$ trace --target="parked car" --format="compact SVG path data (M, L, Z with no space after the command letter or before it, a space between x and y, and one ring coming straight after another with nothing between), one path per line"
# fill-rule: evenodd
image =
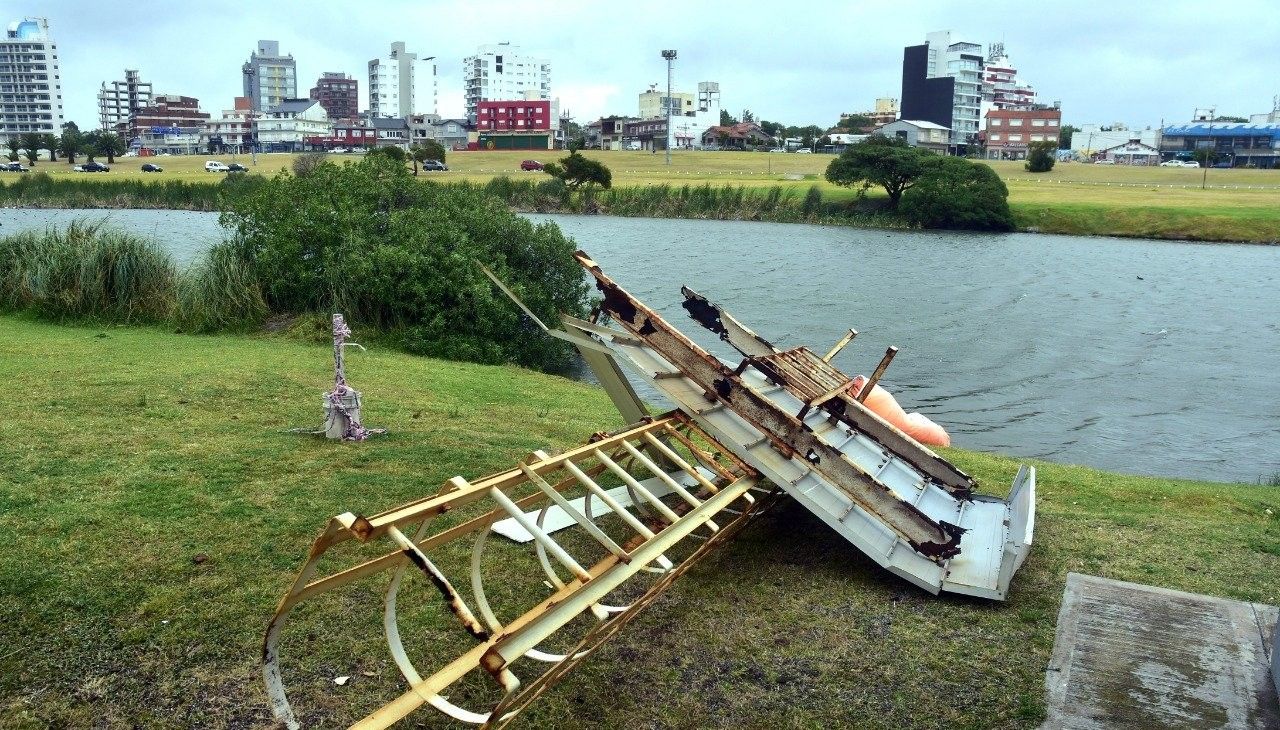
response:
M796 150L796 154L812 154L812 150L808 148L803 148L803 147Z
M1100 159L1094 160L1093 164L1102 165L1115 165L1115 160L1107 159L1103 158L1105 159Z
M436 160L429 160L422 161L421 165L422 171L447 171L450 169L444 163Z
M523 171L538 171L543 170L544 166L543 164L535 160L525 160L520 163L520 169Z
M226 167L227 172L247 172L248 168L242 164L236 163L232 163Z
M73 167L73 171L82 172L108 172L110 168L106 165L96 162L89 162Z
M19 172L26 172L30 171L19 162L15 161L6 162L0 165L0 171Z
M213 172L228 172L229 168L226 164L216 161L209 160L205 162L204 168L206 171Z
M1166 167L1199 168L1199 164L1193 161L1172 159L1162 163L1159 166Z
M150 163L144 163L141 167L141 172L149 172L156 173L164 171L161 166Z
M769 152L774 153L785 153L788 151L784 148L773 148L769 150Z

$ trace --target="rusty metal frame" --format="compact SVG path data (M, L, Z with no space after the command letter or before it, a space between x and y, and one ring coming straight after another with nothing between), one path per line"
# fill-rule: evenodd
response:
M456 476L437 495L368 517L346 513L334 517L313 544L305 564L279 604L264 637L263 672L274 717L290 728L301 727L286 694L280 667L280 642L290 611L301 602L375 574L392 574L384 604L383 626L393 659L411 689L353 725L359 728L385 728L427 703L457 721L499 728L622 627L695 562L734 533L771 500L774 492L759 486L759 474L738 459L708 452L698 441L716 448L714 441L685 415L677 412L610 434L600 434L587 444L553 457L540 450L512 469L472 482ZM491 524L507 516L515 519L534 536L535 553L552 593L505 626L497 620L485 592L481 559ZM408 659L397 620L397 596L410 564L424 573L476 646L426 677ZM590 514L568 508L577 525L607 553L591 567L582 566L561 543L540 528L548 510L569 507L560 492L581 487L610 506L630 538L611 539ZM437 547L474 535L469 575L475 610L430 556ZM502 691L502 699L483 712L457 706L441 693L475 670L490 675ZM317 579L319 560L334 547L347 542L373 543L389 540L396 550ZM653 509L657 520L646 523L609 498L593 478L606 471L618 477ZM569 652L553 653L538 648L575 617L590 613L596 622ZM642 572L658 576L640 597L623 607L604 603L612 592ZM465 506L489 507L487 512L442 530L429 531L433 518ZM648 492L631 471L646 473L672 487L677 500L669 505ZM676 483L646 451L674 464L700 486L696 494ZM514 672L520 659L549 666L535 678L523 683ZM687 557L673 562L667 554L687 540L700 540ZM689 455L688 460L666 443L679 442ZM532 494L517 498L512 492L533 486ZM540 508L537 519L531 520L523 510ZM567 580L561 578L553 563L570 572ZM401 530L418 524L411 537Z
M815 469L844 491L855 504L875 515L921 555L939 563L958 554L963 531L958 525L931 518L914 504L902 499L826 441L818 437L798 415L786 412L742 382L741 372L728 367L679 332L655 312L610 279L586 253L579 250L574 257L596 280L603 297L601 309L633 336L639 338L704 390L708 401L722 402L759 429L780 453L803 456ZM897 436L902 442L900 447L935 468L931 471L947 477L952 482L965 483L968 476L937 463L940 459L929 460L924 448L851 399L841 398L838 402L849 412L865 413L888 434ZM753 364L777 355L764 355L751 358ZM898 453L898 446L885 444ZM824 404L828 410L837 401Z

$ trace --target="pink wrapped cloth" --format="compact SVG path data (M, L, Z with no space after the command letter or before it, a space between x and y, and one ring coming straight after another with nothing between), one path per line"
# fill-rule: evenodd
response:
M906 413L891 394L877 384L863 403L867 408L922 444L934 446L950 446L950 437L943 428L918 412ZM854 385L849 393L857 395L868 380L865 376L859 375L854 378Z

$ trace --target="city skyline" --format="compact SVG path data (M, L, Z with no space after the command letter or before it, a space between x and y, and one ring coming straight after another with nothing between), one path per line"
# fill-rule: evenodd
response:
M1219 114L1243 116L1269 110L1280 87L1269 72L1278 62L1266 24L1243 25L1194 11L1191 3L1172 2L1155 13L1137 3L1114 3L1104 21L1073 20L1054 24L1016 12L1025 6L992 1L976 16L970 4L906 2L889 9L868 3L821 3L804 17L787 17L791 27L783 34L763 10L746 18L678 18L650 23L600 23L594 5L583 2L558 3L554 6L500 1L484 5L388 3L369 14L353 16L337 3L312 2L303 17L292 7L256 7L242 11L232 26L211 10L193 7L179 16L153 0L140 0L128 22L130 42L120 32L102 32L119 21L108 8L77 2L54 0L29 7L14 6L9 20L46 16L60 52L65 116L85 128L97 123L97 89L136 67L157 92L198 97L204 110L226 109L240 92L240 68L261 38L272 38L296 60L299 95L326 71L340 71L361 79L368 60L399 39L421 57L435 56L439 71L439 113L446 117L464 117L462 61L481 45L509 41L555 65L552 96L582 124L609 113L634 114L638 94L666 76L659 49L678 48L675 90L692 91L700 80L720 81L725 109L736 115L748 107L760 118L796 124L833 125L840 113L869 110L877 97L900 96L903 47L922 43L927 32L945 29L984 45L1001 40L1022 75L1036 87L1042 104L1061 100L1066 123L1124 122L1138 127L1189 120L1195 107L1215 106ZM1257 10L1248 17L1271 17L1265 2L1245 0ZM659 3L653 17L679 16L677 4L664 14ZM367 84L361 84L360 109L368 109ZM191 53L194 38L201 38L199 55Z

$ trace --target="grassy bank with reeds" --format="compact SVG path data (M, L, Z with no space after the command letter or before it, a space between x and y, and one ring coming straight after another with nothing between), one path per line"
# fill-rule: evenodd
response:
M265 624L327 518L346 511L368 514L429 495L454 474L472 478L509 468L535 448L564 449L620 421L597 387L519 369L448 362L374 349L348 357L348 377L364 392L366 424L388 427L390 434L359 444L338 444L286 432L320 420L320 393L332 383L332 350L271 337L174 335L155 327L57 326L22 316L0 316L0 366L10 393L19 395L0 428L0 727L264 727L271 724L259 664ZM1038 462L1036 542L1005 603L926 593L883 570L793 502L781 504L675 583L668 593L518 718L515 728L686 727L1035 728L1044 716L1044 680L1066 573L1073 571L1256 602L1280 601L1280 491L1269 487L1129 476ZM381 632L385 581L367 580L309 602L292 618L283 647L291 696L307 727L344 727L405 690ZM431 586L416 575L402 593L402 631L421 670L441 666L440 640L457 626ZM1018 462L1004 457L951 448L946 454L994 493L1008 487ZM520 585L533 549L493 537L488 550L500 572L490 585ZM440 715L425 707L407 722L440 728ZM466 562L470 544L447 559Z
M213 247L197 265L179 271L171 255L152 240L86 222L74 222L65 228L23 232L0 238L0 311L28 312L53 321L82 321L106 324L166 324L192 332L247 328L261 321L267 312L258 286L245 265L225 244Z
M133 208L208 211L218 211L220 194L244 182L242 178L226 177L215 183L189 181L178 179L156 180L98 177L57 177L41 172L20 175L10 180L0 182L0 206L13 207L88 209L129 209Z

